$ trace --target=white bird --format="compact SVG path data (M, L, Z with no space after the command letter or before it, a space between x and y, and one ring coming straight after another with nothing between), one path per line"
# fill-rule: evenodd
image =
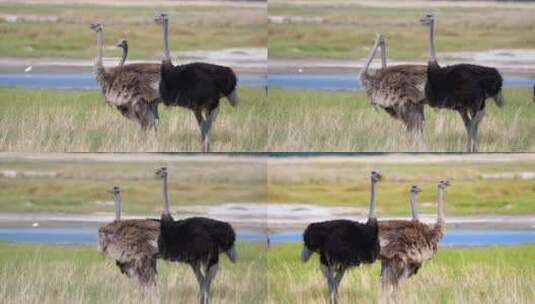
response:
M32 225L32 227L39 227L39 223L38 222L34 222Z
M29 66L23 71L26 73L30 72L31 71L32 71L33 66L29 65L31 66Z

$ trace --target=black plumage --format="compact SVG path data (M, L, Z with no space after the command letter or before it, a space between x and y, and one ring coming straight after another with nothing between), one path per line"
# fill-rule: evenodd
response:
M168 18L166 14L160 14L154 20L162 26L164 57L160 69L160 74L159 93L164 103L169 106L178 106L187 108L193 111L201 132L201 138L202 152L209 152L209 134L213 123L216 119L219 109L219 102L222 97L226 97L232 106L236 106L238 102L238 96L236 92L237 80L236 75L232 69L227 67L211 64L198 62L174 66L171 61L168 40Z
M378 225L375 212L375 184L382 178L379 172L371 171L371 185L370 208L367 223L361 223L349 220L335 220L309 224L303 234L304 247L301 254L301 258L305 263L314 252L320 254L320 268L326 278L328 287L328 295L329 303L333 304L337 303L339 285L346 271L350 268L358 266L364 263L372 263L377 259L380 249L378 234Z

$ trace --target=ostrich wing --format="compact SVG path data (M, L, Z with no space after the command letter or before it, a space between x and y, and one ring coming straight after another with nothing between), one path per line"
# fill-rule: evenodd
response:
M102 88L105 100L109 103L115 106L119 106L126 105L142 97L143 100L149 102L159 98L158 88L160 76L160 64L155 64L142 63L138 64L129 64L122 67L114 67L106 70L106 80Z
M372 90L368 91L370 103L386 108L397 107L407 102L414 103L422 103L425 99L426 66L416 65L402 65L390 67L377 71L377 81Z
M379 223L380 257L390 259L396 256L408 262L420 263L431 258L436 251L436 246L428 236L431 229L423 223L411 221L387 221Z

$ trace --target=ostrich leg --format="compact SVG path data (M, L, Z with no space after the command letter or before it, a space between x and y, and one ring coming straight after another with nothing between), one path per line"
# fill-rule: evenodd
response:
M207 269L205 281L204 280L205 302L202 304L209 304L210 287L212 282L212 281L217 273L218 269L218 266L219 265L215 264L211 266Z
M465 109L461 110L458 110L463 120L465 127L467 135L467 150L468 152L472 152L473 143L471 128L472 130L472 120L468 114L468 111Z
M328 287L328 300L329 304L337 304L337 302L335 294L335 282L333 274L332 268L327 266L327 265L322 264L321 263L320 268L322 272L326 278Z
M477 152L478 149L477 142L478 129L479 125L483 118L485 114L484 110L478 110L472 120L471 130L472 144L472 151L470 152Z
M338 297L338 289L342 279L344 275L346 270L345 268L341 268L336 274L334 278L335 284L335 295L337 299Z
M206 137L206 120L204 117L201 109L195 109L194 112L195 116L201 132L201 152L208 152L208 143Z
M209 138L211 129L213 124L216 120L219 112L219 107L216 108L208 112L205 122L205 128L206 128L205 132L205 136L204 140L203 145L204 146L206 151L203 152L209 152Z

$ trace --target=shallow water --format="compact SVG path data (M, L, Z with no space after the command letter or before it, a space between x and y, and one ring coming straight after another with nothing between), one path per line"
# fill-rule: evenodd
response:
M357 74L345 73L347 74L277 74L269 75L268 82L269 87L276 87L288 89L326 90L327 91L358 91L363 89L360 83L360 80ZM504 87L533 87L535 83L535 78L520 76L504 76Z
M20 87L29 88L42 88L68 90L93 90L100 89L92 74L88 73L34 73L0 73L0 86ZM265 86L266 79L263 75L243 74L239 74L238 85L243 86L250 86L254 87L261 86Z
M74 229L54 228L21 228L13 229L5 228L0 230L0 240L7 241L26 243L62 244L77 245L92 245L96 243L97 230L93 228L78 228ZM461 246L476 246L515 245L535 243L535 230L462 230L452 229L447 232L440 244L442 246L456 247ZM302 238L302 231L283 231L270 233L270 239L272 244L292 242L301 242ZM266 242L266 232L250 230L237 230L237 239L240 240Z

